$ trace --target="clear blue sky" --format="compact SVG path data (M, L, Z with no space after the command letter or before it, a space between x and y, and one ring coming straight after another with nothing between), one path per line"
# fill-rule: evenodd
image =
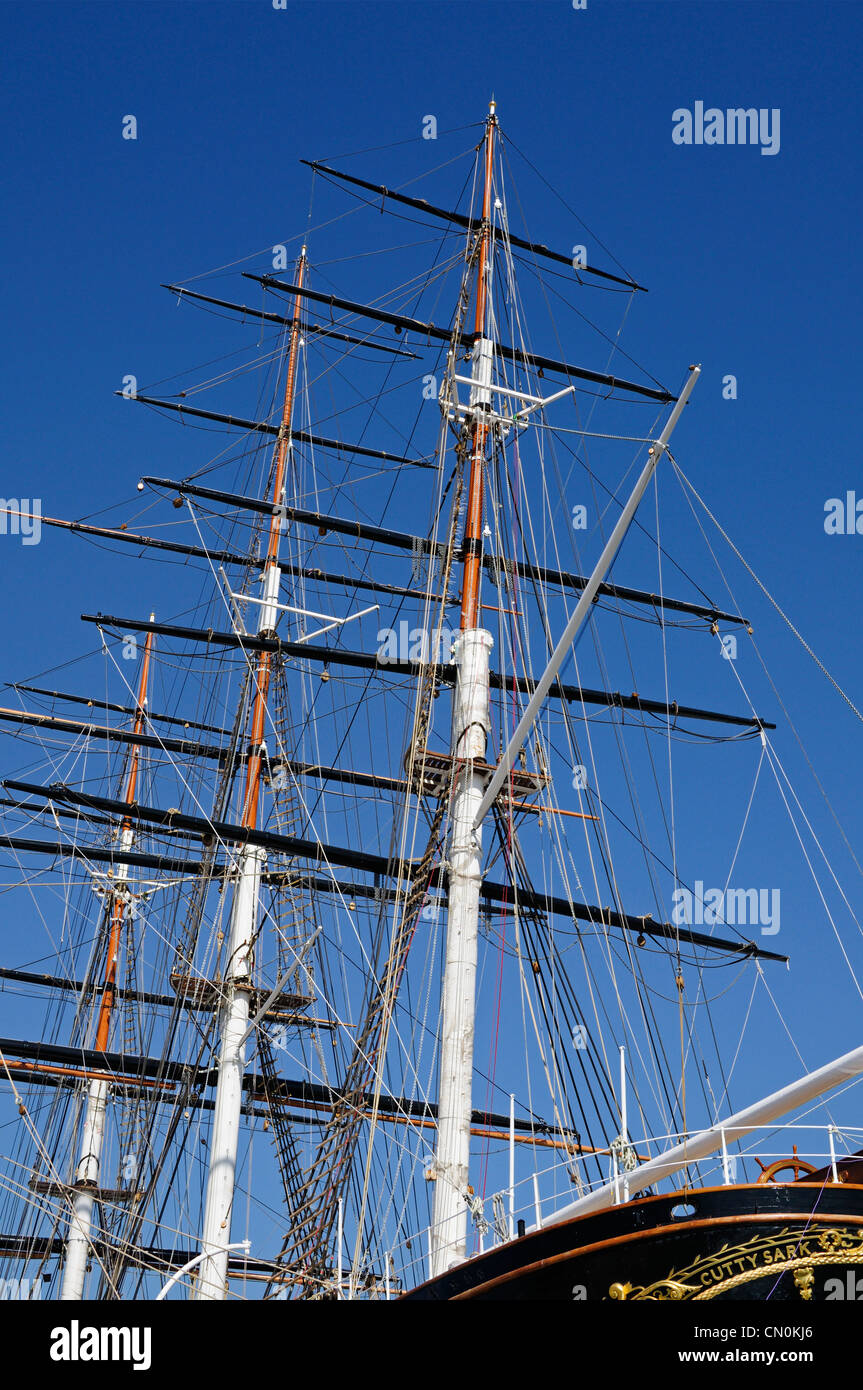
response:
M853 485L857 444L854 364L859 300L856 233L860 217L858 119L861 7L853 3L591 3L578 13L564 0L525 4L292 3L283 13L264 0L84 5L48 2L0 6L5 62L3 90L5 493L39 492L45 512L79 517L126 496L142 460L123 405L110 397L127 371L155 381L191 361L185 344L173 347L171 303L157 285L238 259L298 229L307 208L309 179L297 159L416 140L350 166L394 183L439 158L438 147L418 139L423 114L435 113L442 131L479 121L494 89L504 127L652 293L633 316L629 350L674 384L690 357L705 361L701 393L705 474L721 472L723 497L744 545L768 537L772 580L797 586L796 613L807 632L823 625L821 641L852 683L857 663L834 594L856 576L856 544L825 540L820 516L824 498ZM750 148L679 148L671 142L671 112L695 102L781 108L781 153L771 159ZM0 549L4 589L16 613L56 608L56 580L79 551L53 539L50 548ZM41 666L40 635L19 624L8 673ZM92 555L92 572L75 576L90 606L104 591L104 573ZM723 406L717 381L727 371L738 375L739 401ZM570 229L559 208L537 234L565 240ZM138 141L121 139L121 119L128 112L139 118Z
M293 3L283 12L266 0L75 4L44 2L0 5L0 40L4 49L2 172L4 195L3 496L40 498L49 516L120 518L141 472L185 474L183 434L132 412L112 396L127 372L152 383L208 356L204 328L188 327L158 284L237 261L297 233L306 218L310 176L297 160L369 150L349 167L394 186L470 144L476 133L444 134L479 122L494 91L503 127L650 293L633 310L625 346L672 387L694 359L705 371L685 434L687 470L780 602L853 699L863 705L858 615L863 537L825 537L824 500L863 487L859 438L860 221L859 106L863 11L860 4L595 0L576 12L567 0L481 3ZM5 598L0 680L17 680L77 656L94 638L76 622L80 612L177 611L167 578L141 594L141 567L50 531L38 547L0 543L0 580ZM863 842L859 785L863 729L787 635L767 627L770 609L738 573L773 672L855 848ZM802 963L777 986L813 1066L859 1042L859 1001L839 978L839 956L807 932L818 904L790 849L781 949L794 949ZM673 111L695 104L781 109L781 149L773 158L752 147L679 147L671 141ZM579 239L559 203L540 197L530 231L564 249ZM673 693L708 703L713 676L695 666ZM774 850L770 825L760 826L749 863ZM853 904L861 904L860 879L845 858L841 871ZM442 135L436 145L418 138L425 115L436 115ZM788 1049L769 1081L788 1079L798 1070ZM722 400L722 377L737 376L738 400ZM138 118L138 140L120 138L126 114ZM756 1086L765 1061L754 1056L744 1067ZM850 950L859 966L861 940L849 926ZM620 582L640 583L622 560ZM350 283L362 299L362 272Z

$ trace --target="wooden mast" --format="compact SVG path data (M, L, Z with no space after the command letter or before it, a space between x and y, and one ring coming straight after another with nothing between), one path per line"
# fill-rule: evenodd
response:
M203 1258L194 1295L200 1302L227 1298L228 1253L242 1102L253 944L256 927L264 849L247 844L240 853L233 898L221 1013L221 1044L202 1238ZM269 651L259 651L255 671L255 689L241 821L244 827L255 830L257 823L267 709L273 657ZM276 449L272 497L273 509L282 507L291 436L300 332L301 296L295 297L281 422ZM273 510L262 577L263 599L259 609L258 637L272 637L276 633L281 575L279 552L283 518L281 510ZM306 250L303 246L297 266L297 286L302 288L306 266Z
M104 1076L91 1079L88 1091L65 1256L60 1296L61 1300L76 1301L82 1299L90 1251L93 1213L98 1188L109 1082ZM113 1011L116 999L117 974L122 932L127 910L127 869L123 868L111 891L109 910L110 921L103 987L98 1017L95 1045L96 1051L107 1052ZM139 738L144 732L149 674L154 633L150 632L147 637L139 681L133 735ZM130 806L135 802L140 760L140 744L134 743L124 796L125 803ZM122 823L119 841L122 850L128 851L134 837L132 820L127 816Z
M251 829L256 828L262 763L262 754L269 688L272 669L272 653L260 652L257 666L254 707L250 739L251 751L248 763L241 824ZM291 329L289 353L280 430L277 444L272 498L274 507L282 506L287 462L290 444L299 339L301 300L299 295L295 300ZM278 600L278 588L281 578L279 559L282 516L276 511L271 520L263 578L265 601L275 604ZM275 613L263 608L258 631L258 636L274 634L276 623ZM297 268L297 284L302 289L306 262L304 247Z
M464 540L464 558L460 634L456 656L457 677L453 700L451 743L453 782L447 876L449 909L442 994L438 1105L438 1137L433 1171L434 1191L431 1239L431 1273L437 1276L466 1257L477 949L482 868L481 826L474 826L485 783L484 766L489 722L489 662L492 634L480 627L485 450L492 402L491 390L493 343L486 335L491 271L491 200L496 114L492 99L486 124L483 211L478 252L475 325L470 402L472 443Z
M111 1018L116 998L116 983L121 930L125 914L125 903L121 894L115 890L112 913L112 921L106 962L104 987L100 1007L95 1046L98 1051L106 1051L108 1046ZM147 635L142 665L133 734L137 739L144 732L149 672L154 634L150 631ZM140 759L140 745L136 743L132 746L131 761L124 798L127 804L131 806L136 798ZM124 846L132 841L133 831L133 821L127 816L123 821L121 829L121 842ZM151 622L156 616L151 613Z
M479 619L484 488L484 473L487 426L484 413L480 410L475 416L472 428L473 435L464 539L464 561L461 612L461 630L477 627ZM474 329L478 345L484 338L490 271L490 222L495 116L495 103L492 99L486 127L485 146L485 162L482 222L478 255L477 284Z

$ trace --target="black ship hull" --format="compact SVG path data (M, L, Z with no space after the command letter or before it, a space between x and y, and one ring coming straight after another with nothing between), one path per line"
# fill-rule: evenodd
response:
M473 1259L401 1296L404 1300L679 1301L817 1301L863 1298L863 1183L826 1185L821 1181L728 1186L646 1197L597 1213L577 1217L522 1236Z

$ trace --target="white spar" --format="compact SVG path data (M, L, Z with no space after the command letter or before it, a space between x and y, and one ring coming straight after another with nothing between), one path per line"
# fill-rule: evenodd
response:
M618 552L642 498L658 465L667 449L668 442L701 371L700 365L690 368L690 374L661 434L650 448L648 459L569 621L499 762L478 809L475 824L482 822L498 795L556 676L591 609L595 597Z

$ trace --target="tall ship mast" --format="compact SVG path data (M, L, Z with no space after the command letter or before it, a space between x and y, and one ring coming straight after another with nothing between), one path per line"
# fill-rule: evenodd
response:
M676 698L668 648L679 637L731 648L753 635L731 592L720 605L689 575L663 525L665 484L675 480L698 524L715 520L672 452L702 371L691 364L673 392L638 364L596 311L627 314L644 289L597 243L564 253L533 239L513 187L509 143L493 100L462 161L463 191L455 209L313 160L308 225L261 265L166 286L181 309L209 314L220 346L173 392L126 383L120 395L185 428L191 467L146 472L135 517L39 520L139 563L139 588L160 615L89 613L77 682L64 667L20 680L0 720L10 739L0 842L22 920L19 953L0 964L10 1023L0 1041L5 1119L15 1134L6 1161L0 1256L30 1297L85 1300L818 1300L863 1257L863 1125L856 1124L863 1049L823 1048L818 1063L744 1094L732 1078L754 1005L786 962L769 893L730 886L763 765L783 775L779 732L726 661L729 709ZM705 890L698 863L712 862L713 817L694 857L674 770L694 746L755 777L723 890ZM370 303L342 289L352 265L384 256L391 281ZM616 583L615 560L631 550L653 573L645 588ZM805 815L791 788L784 801L808 865ZM551 300L566 310L565 326L544 342ZM383 212L408 239L380 246ZM612 661L632 675L632 694L615 688ZM312 219L324 193L342 210Z

